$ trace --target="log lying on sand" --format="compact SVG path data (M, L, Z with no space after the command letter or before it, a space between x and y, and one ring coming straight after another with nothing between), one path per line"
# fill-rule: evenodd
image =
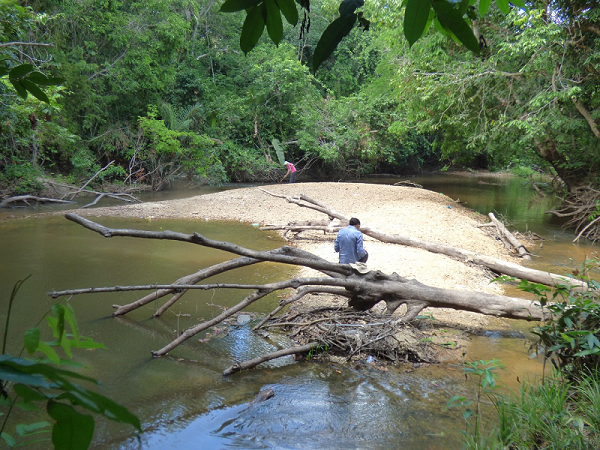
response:
M488 215L491 221L495 226L497 230L503 241L507 242L510 247L515 251L524 259L530 260L531 258L530 253L520 241L497 219L493 213L489 213Z
M361 230L364 234L386 243L396 244L419 248L435 253L443 254L463 262L481 265L497 273L550 286L567 285L572 285L585 287L585 283L579 280L548 272L533 269L492 257L448 245L434 243L396 234L389 234L367 226L361 226ZM336 218L344 223L348 223L349 218L320 202L302 194L296 197L291 197L272 193L264 189L260 189L265 193L275 197L282 198L291 203L320 212L331 218Z

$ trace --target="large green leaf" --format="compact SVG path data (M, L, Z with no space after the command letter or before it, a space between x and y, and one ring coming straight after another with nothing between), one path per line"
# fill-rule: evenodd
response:
M404 26L404 34L409 43L411 47L422 35L429 20L429 15L431 4L430 0L408 0L405 11Z
M330 24L323 33L318 43L313 55L313 70L315 73L318 68L334 51L341 40L350 33L357 19L357 14L351 14L353 15L339 17Z
M24 345L29 354L32 355L37 351L40 340L40 331L37 327L29 330L25 332L24 339Z
M39 100L47 103L51 103L48 97L36 84L32 82L27 79L23 79L22 78L21 83L27 90L30 93Z
M277 45L280 43L283 36L283 27L280 10L275 0L265 0L266 12L267 12L266 21L266 25L269 36L273 42Z
M33 82L38 85L47 86L52 86L57 85L63 82L63 79L54 77L49 77L39 72L35 71L27 75L27 79Z
M508 14L510 11L510 7L509 0L496 0L497 5L500 10L503 14Z
M459 10L444 0L437 0L432 3L434 9L438 16L439 21L442 26L453 33L460 42L466 47L475 53L479 53L480 49L478 41L469 25L467 24Z
M294 26L298 23L298 11L294 0L277 0L277 3L282 13L288 22L289 23Z
M110 419L118 422L130 424L141 431L141 425L137 417L124 407L104 396L95 392L86 389L76 384L62 384L62 388L66 391L55 398L58 400L67 400L72 403L95 413L101 414Z
M19 384L15 384L13 388L18 395L26 402L35 402L44 401L48 398L37 390L27 385Z
M264 0L226 0L221 7L220 12L233 12L245 10L249 8L253 7L261 3Z
M242 31L240 37L240 49L246 54L254 48L258 42L264 30L265 24L262 8L262 5L258 5L249 10L243 24Z
M353 14L356 10L364 5L364 0L343 0L339 7L339 12L341 17L345 16L349 16Z
M71 406L53 401L49 401L47 407L47 412L56 422L53 428L52 435L52 441L56 450L85 450L90 446L94 431L94 420L92 416L80 413Z
M23 64L12 68L9 72L9 77L13 79L17 79L23 77L34 70L34 66L31 64Z
M21 98L26 99L28 94L26 89L21 83L19 79L14 79L9 77L9 80L13 86L17 93Z
M491 0L479 0L479 12L481 16L484 16L488 11L491 4Z
M4 365L0 363L0 380L15 382L37 387L49 388L53 385L46 378L41 375L37 374L31 374L25 373L15 368L10 366Z
M8 355L0 355L0 369L6 369L11 368L16 370L23 374L45 377L47 380L55 382L63 381L67 378L74 378L91 382L96 384L100 384L92 378L73 372L64 370L48 365L22 358L15 357ZM30 384L20 380L16 380L24 384ZM4 379L1 375L0 379Z

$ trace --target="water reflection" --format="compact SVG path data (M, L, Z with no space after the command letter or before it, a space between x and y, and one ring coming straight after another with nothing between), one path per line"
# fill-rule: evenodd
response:
M448 399L457 393L456 384L461 376L458 371L439 370L435 367L413 372L393 367L383 370L370 364L359 364L353 367L315 364L298 364L267 374L260 374L260 369L253 374L253 378L278 379L263 386L273 390L275 394L271 399L259 403L247 402L214 410L176 429L170 428L168 433L142 437L143 448L153 449L174 448L201 448L288 449L369 449L414 448L423 449L460 448L460 434L456 427L457 413L444 411Z

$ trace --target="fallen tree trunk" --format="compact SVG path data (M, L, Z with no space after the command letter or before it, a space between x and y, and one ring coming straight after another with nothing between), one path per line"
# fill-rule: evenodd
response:
M194 285L193 289L235 289L254 290L245 299L212 319L188 329L162 349L151 352L155 356L163 356L191 337L219 323L273 292L292 288L298 292L297 299L309 293L336 292L349 298L348 305L357 310L366 311L383 300L386 304L388 313L393 314L402 304L407 306L406 314L397 318L398 322L410 321L425 307L444 307L515 319L540 320L544 313L539 304L524 299L481 293L438 288L425 285L415 280L408 280L395 273L387 274L380 271L364 271L351 264L339 264L330 262L308 252L286 246L270 251L255 251L227 242L211 240L197 233L186 234L169 231L151 231L108 228L77 215L68 213L67 218L106 237L132 237L181 241L226 251L243 257L210 267L189 276L188 281L205 279L217 273L222 273L240 265L268 261L312 268L322 273L321 277L297 278L263 285L219 284ZM145 302L157 299L159 292L174 292L189 289L191 285L174 284L176 285L119 286L108 288L94 288L49 292L54 298L66 295L74 295L89 292L101 292L149 289L160 290L145 297ZM139 301L127 306L127 312L145 303Z
M424 249L433 253L443 254L463 262L477 264L488 268L494 272L550 286L567 285L585 286L584 282L564 276L543 271L533 269L492 257L480 254L459 248L442 244L438 244L396 234L389 234L361 224L361 232L382 242L402 245ZM283 199L296 205L318 211L332 218L336 218L343 222L348 224L349 218L327 206L307 196L303 195L292 197L275 194L261 188L266 194Z
M21 202L25 203L29 205L28 201L32 201L42 203L60 203L64 204L69 203L74 203L74 202L66 200L57 199L41 197L29 195L22 195L10 197L0 202L0 208L6 207L12 203Z
M511 233L508 230L500 221L496 219L495 215L493 213L489 213L488 215L491 221L496 227L501 237L508 242L509 246L513 249L522 257L529 260L531 259L529 252L519 240Z

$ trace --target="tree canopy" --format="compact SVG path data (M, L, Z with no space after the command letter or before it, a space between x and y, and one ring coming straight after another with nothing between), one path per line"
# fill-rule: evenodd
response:
M600 7L592 0L513 2L482 0L389 1L332 0L294 1L233 0L200 2L193 0L125 2L119 0L35 1L28 8L7 0L0 5L0 87L1 91L0 180L5 195L30 193L38 188L39 173L60 174L72 182L84 181L114 160L94 181L152 185L157 190L183 179L196 183L234 181L278 181L283 174L277 153L294 162L307 177L336 180L377 172L408 173L430 168L468 167L493 169L532 168L556 175L568 191L598 186L600 109L598 99Z

